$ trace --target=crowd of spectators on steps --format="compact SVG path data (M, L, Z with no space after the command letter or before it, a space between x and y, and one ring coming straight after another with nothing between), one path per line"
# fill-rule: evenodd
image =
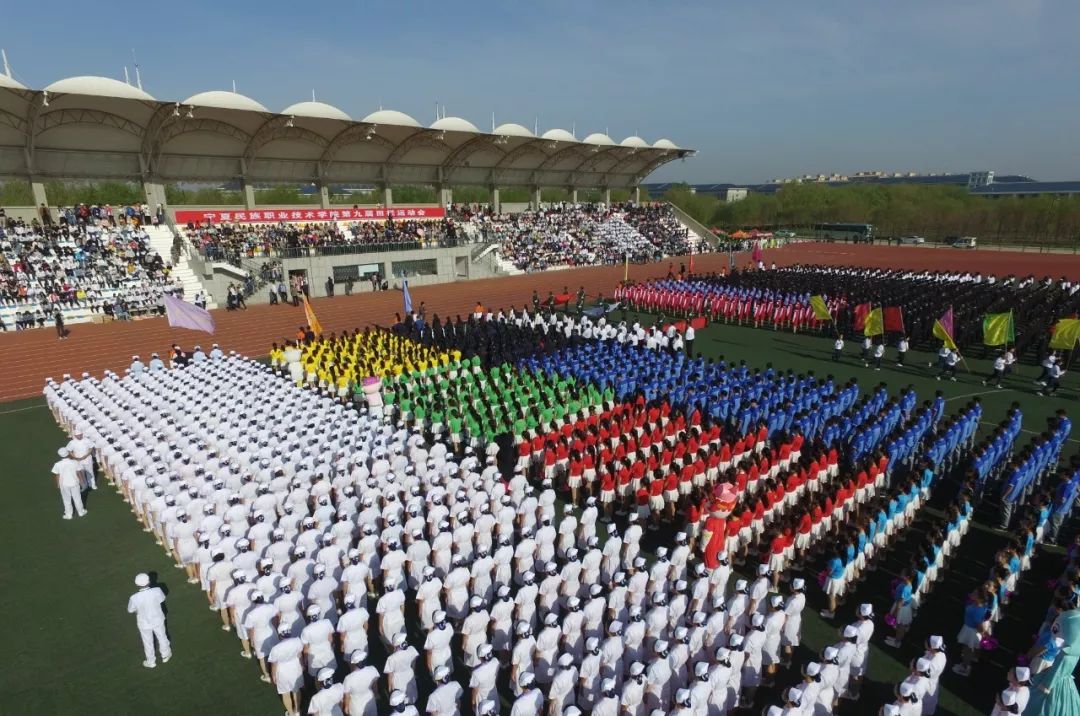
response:
M668 206L618 204L610 206L599 204L556 204L539 210L485 218L485 237L499 241L501 257L519 269L527 271L542 270L555 266L580 266L618 263L628 259L633 262L654 260L665 255L686 254L689 250L688 231L678 223Z
M206 226L190 225L183 231L191 245L207 258L239 264L241 258L277 257L282 258L368 251L421 249L456 245L460 238L457 222L449 218L428 220L417 219L356 222L330 222L299 224L281 222L274 224L213 224Z
M525 271L564 265L590 265L621 262L628 255L631 261L646 261L665 255L685 254L689 247L688 231L678 223L669 207L661 205L646 206L559 203L535 211L495 214L489 207L462 205L451 207L445 218L350 222L251 224L224 223L204 225L189 224L183 233L193 248L211 260L224 260L238 265L243 258L275 257L279 258L386 250L402 250L452 246L475 242L499 242L502 257Z
M96 313L121 319L158 312L163 304L162 293L183 291L171 275L171 266L151 249L147 235L137 220L89 217L85 222L77 212L71 219L65 210L58 221L34 221L30 223L6 217L0 225L0 319L6 327L29 328L51 324L58 310L69 323L91 319Z

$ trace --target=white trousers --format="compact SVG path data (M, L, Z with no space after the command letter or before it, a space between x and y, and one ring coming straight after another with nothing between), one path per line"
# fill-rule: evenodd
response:
M158 648L163 659L171 656L171 645L167 635L164 622L160 624L152 627L139 627L139 631L144 651L145 661L153 664L156 660L155 656L154 639L156 636L158 643Z
M61 487L60 490L64 508L64 518L71 518L73 508L81 516L86 513L81 496L81 489L78 485L73 487Z

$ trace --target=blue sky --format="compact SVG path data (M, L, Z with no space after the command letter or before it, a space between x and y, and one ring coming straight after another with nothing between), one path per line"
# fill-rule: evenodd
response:
M199 91L232 86L275 110L315 95L358 118L382 105L431 123L436 101L485 129L495 120L577 129L577 136L607 129L616 141L636 132L651 142L663 137L699 151L696 157L661 168L649 180L752 181L812 172L852 172L863 169L1024 173L1043 179L1080 179L1080 61L1075 34L1080 25L1080 3L1075 0L799 1L748 2L694 0L440 2L414 0L313 3L186 0L180 3L56 2L9 4L0 38L18 79L37 89L63 77L93 73L120 78L136 49L145 88L159 99L182 99ZM130 38L119 39L125 16L130 18Z

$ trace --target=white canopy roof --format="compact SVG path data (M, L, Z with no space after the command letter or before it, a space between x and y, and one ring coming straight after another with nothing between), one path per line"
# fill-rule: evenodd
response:
M660 165L694 153L663 139L650 146L638 137L627 138L621 147L605 134L595 133L580 141L564 129L550 129L539 138L521 124L504 123L488 134L463 117L443 117L427 129L406 113L382 108L357 121L333 105L314 101L297 102L276 114L257 101L235 92L216 90L197 93L183 101L159 101L142 89L112 78L88 76L58 80L42 90L29 89L0 73L0 177L176 182L230 182L240 180L261 183L407 184L588 187L626 187L638 184Z

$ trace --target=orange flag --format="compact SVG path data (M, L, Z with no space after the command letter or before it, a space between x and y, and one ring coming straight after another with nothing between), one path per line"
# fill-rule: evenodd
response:
M315 335L319 336L322 332L322 327L310 303L306 294L302 294L303 301L306 319L309 326Z

